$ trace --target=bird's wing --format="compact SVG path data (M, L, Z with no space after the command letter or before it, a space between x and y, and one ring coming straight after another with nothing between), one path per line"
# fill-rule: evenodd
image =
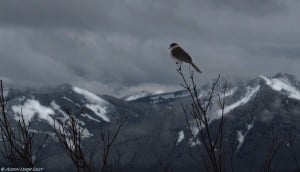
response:
M174 57L181 61L188 62L186 63L191 63L192 61L192 60L190 56L186 51L185 53L185 50L180 47L175 47L177 48L174 48L171 52Z

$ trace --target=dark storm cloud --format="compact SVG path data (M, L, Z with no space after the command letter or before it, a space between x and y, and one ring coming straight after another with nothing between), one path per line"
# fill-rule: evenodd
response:
M27 86L56 84L67 82L74 83L88 88L94 91L112 93L116 90L120 92L125 88L130 87L140 89L145 88L150 89L149 84L155 89L172 89L179 84L174 63L169 57L167 49L170 43L176 41L183 45L190 53L205 73L204 78L207 79L215 76L219 73L237 76L255 76L259 74L269 75L280 71L292 73L300 76L298 69L300 61L300 38L299 9L300 5L298 1L290 0L285 1L267 0L247 0L243 1L235 0L193 0L189 1L173 0L160 1L123 0L99 1L93 0L84 2L80 0L61 0L43 1L29 0L23 1L12 0L8 1L0 1L0 76L8 81Z
M71 27L75 29L82 28L90 28L100 25L97 23L91 24L99 19L105 19L105 13L101 12L106 9L101 5L102 4L95 1L91 3L83 3L79 0L70 1L62 0L44 1L40 1L30 0L21 2L17 0L13 0L11 1L1 1L0 20L1 18L2 23L13 25L21 26L42 27L50 28L53 27Z

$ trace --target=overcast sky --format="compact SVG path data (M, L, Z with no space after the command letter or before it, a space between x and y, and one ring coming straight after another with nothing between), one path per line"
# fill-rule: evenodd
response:
M54 85L64 83L71 83L102 94L124 95L131 91L146 89L159 89L170 90L179 88L179 77L176 71L176 65L169 56L168 48L170 43L177 42L189 52L195 62L203 71L202 79L204 80L214 77L219 73L229 76L252 77L262 74L269 76L281 71L293 74L300 78L300 0L172 0L91 0L87 1L77 0L50 0L46 1L36 0L8 0L0 2L0 77L6 82L18 86L35 86Z

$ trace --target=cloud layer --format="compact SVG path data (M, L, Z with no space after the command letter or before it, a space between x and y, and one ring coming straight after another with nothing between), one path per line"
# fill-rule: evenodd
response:
M73 83L99 93L120 94L124 91L153 85L169 88L179 85L178 76L176 72L176 66L169 56L168 47L171 42L178 42L192 55L195 63L199 65L204 72L204 80L215 76L219 73L231 76L256 76L260 74L271 75L279 71L291 73L300 77L299 67L300 61L300 21L299 1L293 0L282 1L270 0L200 0L183 1L179 0L168 0L164 1L154 0L149 1L143 0L106 1L96 0L85 2L78 0L61 0L43 1L29 0L25 1L11 0L9 1L0 1L0 77L20 86L33 86L54 85L64 83Z

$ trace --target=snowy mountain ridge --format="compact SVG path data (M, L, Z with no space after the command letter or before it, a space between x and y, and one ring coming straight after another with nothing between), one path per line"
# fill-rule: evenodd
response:
M91 92L81 88L69 85L59 86L58 89L46 89L49 91L17 92L15 96L13 91L6 89L6 96L11 96L12 102L11 109L15 115L15 119L18 119L18 117L21 113L26 114L26 121L30 121L35 116L51 124L52 116L57 112L63 115L61 107L68 105L76 106L76 108L84 108L90 112L88 113L83 113L83 117L87 118L95 122L101 121L110 122L111 120L108 115L108 109L113 106L105 99ZM300 82L290 75L287 76L281 73L269 78L261 75L256 80L246 83L242 86L234 86L225 93L225 97L229 99L227 106L224 110L224 115L235 109L249 102L254 95L260 90L262 82L264 83L273 90L285 95L292 99L300 100L300 91L297 87ZM182 99L189 98L188 92L184 90L179 90L179 91L157 94L146 92L140 92L135 95L130 96L122 99L129 102L141 102L153 104L170 103ZM199 90L199 96L203 98L208 95L207 87ZM37 96L42 96L42 98L47 98L49 103L45 104L36 99ZM48 98L47 94L57 94L52 101ZM220 117L220 112L218 112L216 118Z
M192 137L192 133L195 137L200 133L198 128L192 126L191 130L187 129L186 119L182 110L181 103L188 105L191 103L191 99L187 91L181 90L167 93L155 94L137 94L140 95L129 99L98 95L85 89L70 85L61 85L54 88L17 90L13 89L8 89L7 94L9 101L8 106L9 116L14 120L20 119L20 114L23 114L26 122L32 121L32 126L31 131L42 134L46 133L54 136L54 119L58 119L63 122L67 120L68 116L67 112L72 112L76 117L83 132L83 140L88 146L92 146L99 134L99 127L113 127L116 121L122 117L127 116L128 120L122 130L120 140L118 144L126 143L126 150L133 153L140 145L144 145L141 150L140 165L148 164L153 166L157 165L157 154L166 151L169 145L174 145L170 151L174 151L181 155L175 158L177 162L180 161L184 167L191 165L192 160L181 151L193 149L201 148L201 143L199 138ZM300 118L299 113L300 101L299 97L300 89L299 81L294 76L280 73L271 77L261 75L253 79L242 82L228 82L228 88L225 93L225 107L224 111L227 131L226 139L233 148L237 163L238 164L242 156L242 162L249 162L249 157L243 158L244 154L253 152L251 146L261 144L261 150L255 147L256 152L263 152L268 144L274 128L283 128L293 124L288 121L293 121L297 129L296 131L300 131ZM212 107L209 112L212 116L210 124L213 128L220 117L221 113L215 100ZM212 81L199 88L198 95L204 102L207 101ZM53 152L48 153L46 158L52 159L62 153L58 148L57 141L54 139L53 143L49 146ZM223 97L222 88L225 81L221 80L220 84L217 88L215 93ZM124 158L129 160L133 158L129 155ZM175 163L174 165L181 169L181 165ZM192 117L190 120L192 125L193 120Z
M293 86L287 78L267 78L262 75L259 76L266 82L266 84L270 86L273 90L281 92L286 92L289 98L294 98L292 99L300 100L300 90Z

